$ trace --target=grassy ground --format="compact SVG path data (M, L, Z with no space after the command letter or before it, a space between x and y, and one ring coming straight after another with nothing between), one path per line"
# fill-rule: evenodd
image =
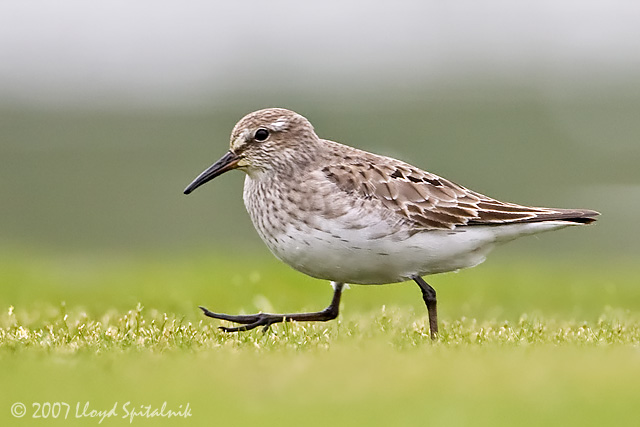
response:
M588 262L513 262L503 257L472 270L430 278L430 283L438 290L441 336L434 343L428 338L427 319L417 286L410 284L376 287L353 287L344 293L340 320L324 324L277 324L267 333L224 334L217 330L218 322L203 319L196 305L227 312L318 310L330 302L331 288L292 271L271 258L244 253L193 257L159 257L152 259L102 257L5 255L0 262L2 286L0 322L0 424L5 425L97 425L103 414L116 407L100 424L233 425L390 425L637 425L637 397L640 393L640 316L639 267L630 261L616 265ZM131 416L131 409L161 408L164 401L167 409L191 413L187 418ZM15 419L10 410L17 401L25 404L26 416ZM63 410L54 420L49 405Z

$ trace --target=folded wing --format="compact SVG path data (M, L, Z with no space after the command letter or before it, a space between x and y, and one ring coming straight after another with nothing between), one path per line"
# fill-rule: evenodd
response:
M524 206L499 201L470 190L436 175L419 169L403 162L388 158L383 162L361 158L350 162L323 167L322 172L343 191L356 194L366 199L375 199L404 218L425 229L435 229L450 230L459 226L494 225L523 222L560 221L588 224L594 221L598 213L592 210L574 209L560 209Z

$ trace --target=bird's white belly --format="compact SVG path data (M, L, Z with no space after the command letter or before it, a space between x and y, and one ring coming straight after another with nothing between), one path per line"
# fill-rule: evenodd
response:
M481 241L467 233L447 233L442 231L424 232L410 237L394 235L372 239L366 238L363 230L334 229L332 233L310 228L301 230L289 227L286 233L281 234L277 241L265 241L273 253L279 258L297 270L314 277L339 282L361 284L381 284L405 281L416 275L424 275L454 270L479 264L491 248L486 235Z

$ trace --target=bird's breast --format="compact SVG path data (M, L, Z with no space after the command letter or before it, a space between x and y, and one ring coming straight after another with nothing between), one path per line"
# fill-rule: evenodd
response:
M340 195L316 185L300 183L294 191L268 181L255 180L247 176L244 191L244 202L251 219L259 235L274 255L297 270L314 277L330 280L351 283L388 283L406 280L397 270L395 245L409 237L411 233L402 224L384 211L369 208L366 204L351 200L344 194Z

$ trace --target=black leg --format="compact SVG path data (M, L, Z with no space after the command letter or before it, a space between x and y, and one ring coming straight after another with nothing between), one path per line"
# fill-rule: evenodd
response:
M339 306L342 290L344 285L341 283L334 283L335 287L333 297L329 306L323 310L318 312L304 313L280 314L259 313L250 315L231 315L212 312L202 306L198 307L203 311L206 316L214 318L242 324L244 326L232 327L219 327L226 332L234 332L251 330L259 326L264 326L263 331L266 332L271 324L289 321L326 321L335 319L339 313Z
M412 278L420 287L422 291L423 299L427 307L429 318L430 331L430 335L432 339L436 339L438 333L437 312L437 308L436 291L418 275Z

